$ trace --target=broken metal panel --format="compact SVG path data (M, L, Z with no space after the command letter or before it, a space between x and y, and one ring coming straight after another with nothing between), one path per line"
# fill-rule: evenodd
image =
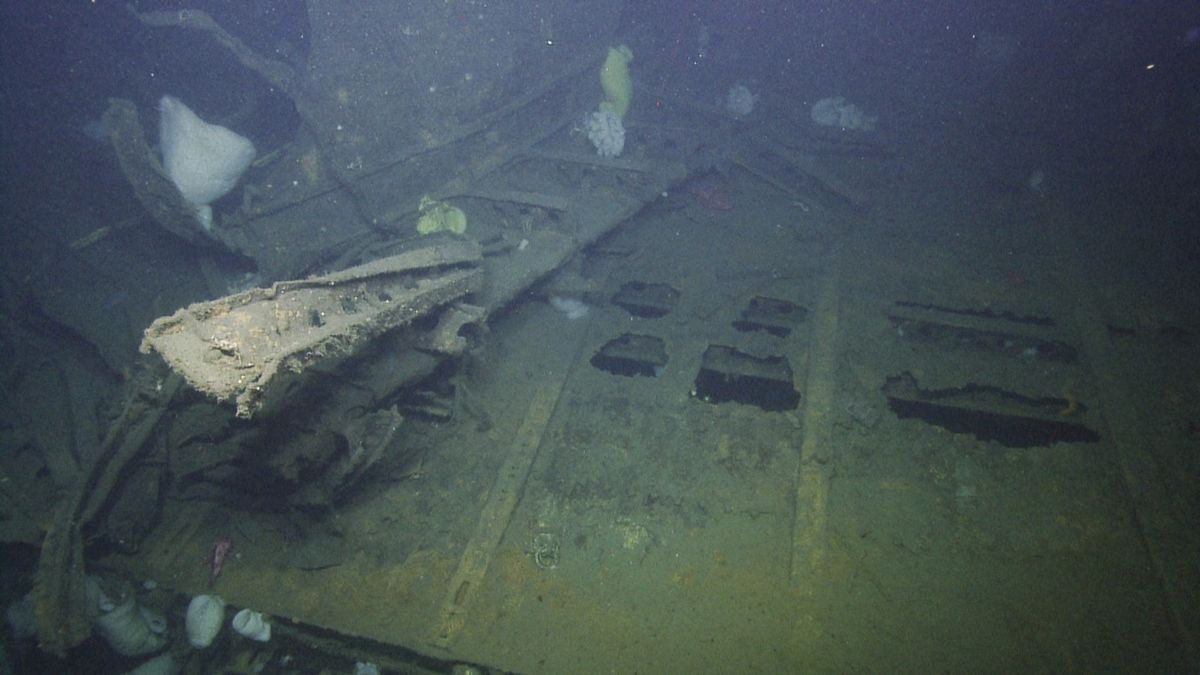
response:
M482 286L481 251L473 242L453 241L385 258L323 277L277 283L267 289L257 289L190 306L154 322L146 332L142 352L156 351L196 389L220 401L236 402L238 416L248 418L281 402L300 375L317 366L331 367L383 332L409 323L434 309L478 290Z
M890 408L901 418L916 418L956 433L969 433L981 440L995 441L1007 447L1027 447L1048 445L1058 442L1097 442L1101 437L1079 419L1087 413L1087 407L1073 398L1043 397L1028 396L991 385L972 383L959 387L933 390L920 389L916 380L909 372L888 379L883 388Z
M623 284L611 300L612 304L623 308L633 316L641 318L659 318L668 314L676 305L680 296L680 292L667 284L633 281Z
M1029 326L1053 328L1058 324L1052 317L1038 314L1023 314L1008 310L999 310L986 307L982 309L978 309L967 307L958 307L902 300L894 302L895 307L947 316L955 316L962 317L966 320L1001 321Z
M465 325L477 325L483 322L487 315L487 311L484 307L460 302L449 307L442 314L436 327L426 335L420 344L421 348L438 353L453 356L460 354L468 347L468 339L461 333Z
M766 411L773 412L795 409L799 405L800 395L793 385L793 373L787 358L782 356L757 357L724 345L710 345L703 355L702 365L697 375L691 397L710 403L736 402L756 406Z
M435 26L462 20L455 11L390 5L349 17L325 10L311 11L311 50L305 69L255 51L202 10L130 12L146 26L198 30L291 99L303 124L296 141L278 150L279 160L260 166L243 190L241 207L211 231L202 231L188 211L157 218L176 233L219 239L226 247L252 259L265 279L295 278L314 265L368 246L373 241L409 233L422 195L488 194L498 186L479 183L577 116L595 81L579 75L598 66L607 45L591 30L575 45L582 48L575 58L536 67L540 76L532 83L514 58L535 58L532 52L509 51L524 40L495 22L513 18L491 17L479 28L499 35L480 53L478 38L454 34L472 49L454 50ZM349 34L361 48L362 33L348 27L379 23L367 16L388 17L387 25L424 25L401 42L372 35L388 51L400 49L404 58L378 60L379 49L344 49ZM444 87L436 96L428 95L427 83L460 77L469 71L471 87ZM602 8L588 7L588 25L595 28L598 15L615 21L620 5L611 3ZM168 201L181 201L160 171L135 171L153 175ZM580 9L567 7L540 12L542 16L576 16ZM128 128L146 146L133 110ZM468 211L473 236L485 221ZM546 203L561 207L575 200L553 195ZM392 81L391 94L364 82ZM529 188L525 184L508 185L507 198ZM438 45L435 58L419 46L427 42ZM152 212L160 202L142 197ZM424 74L419 82L409 77L416 71Z
M178 189L167 175L146 139L134 103L125 99L111 98L103 117L103 123L118 158L121 169L129 181L138 199L160 226L190 243L215 245L216 238L212 230L205 230L197 218L195 208L187 203Z
M1064 332L1052 317L990 308L975 308L901 300L883 313L899 340L922 345L923 359L938 358L938 364L915 365L928 381L922 389L909 372L888 378L881 388L891 411L901 418L916 418L955 433L971 434L981 441L994 441L1009 447L1030 447L1062 442L1096 442L1100 436L1088 425L1087 408L1076 393L1080 386L1078 350L1064 339ZM1049 392L1057 395L1030 395L1022 392ZM1030 365L1014 368L1014 360Z
M297 493L289 498L292 504L327 504L356 483L362 475L382 457L405 418L394 408L371 412L348 423L342 433L345 444L316 480L306 481Z
M569 4L538 7L536 11L511 13L491 11L477 15L443 3L370 3L348 13L342 3L331 0L308 1L311 47L307 70L302 75L318 122L332 126L336 121L352 132L340 134L331 159L343 164L353 161L356 154L393 153L402 146L417 144L428 147L453 134L464 119L474 122L503 105L538 91L538 79L554 80L572 71L569 64L554 63L563 70L543 74L548 66L530 44L564 40L590 55L604 46L602 36L616 27L621 9L620 3L589 3L586 9ZM377 29L382 25L406 29L403 36ZM430 82L439 84L436 93L429 90Z
M1008 356L1016 356L1066 364L1075 364L1079 361L1076 349L1061 338L1052 318L987 309L979 310L939 306L900 301L885 315L902 338L929 344L937 349L993 353Z
M949 349L995 353L1072 364L1078 359L1075 349L1064 342L1057 340L1045 340L1007 331L981 330L944 323L921 320L890 313L887 318L904 338Z
M958 407L999 414L1016 415L1042 419L1065 418L1084 414L1087 410L1086 406L1070 399L1053 396L1029 396L988 384L970 383L962 386L937 389L921 389L912 373L906 372L897 376L889 377L882 388L889 398L946 402Z
M741 313L741 318L733 322L734 328L742 332L765 331L776 337L787 337L806 317L810 310L789 301L761 296L755 296Z
M591 365L603 371L622 376L642 376L655 377L660 375L668 362L668 357L663 339L657 337L627 333L606 343L590 360Z

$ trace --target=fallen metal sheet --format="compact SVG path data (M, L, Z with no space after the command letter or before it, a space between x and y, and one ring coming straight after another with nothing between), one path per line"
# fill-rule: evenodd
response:
M147 330L141 348L144 353L157 352L196 389L220 401L235 402L239 417L248 418L283 401L300 375L314 367L330 367L382 333L408 323L434 309L480 289L483 277L480 248L474 242L450 241L370 262L330 275L304 280L280 282L267 289L254 289L212 301L192 305L155 321Z

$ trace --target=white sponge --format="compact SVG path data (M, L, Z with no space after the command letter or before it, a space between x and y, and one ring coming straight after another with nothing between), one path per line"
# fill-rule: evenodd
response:
M165 169L186 200L197 208L197 216L207 229L211 226L211 203L228 193L235 185L255 157L256 151L251 141L224 127L203 122L190 108L174 97L164 95L160 101L160 145Z

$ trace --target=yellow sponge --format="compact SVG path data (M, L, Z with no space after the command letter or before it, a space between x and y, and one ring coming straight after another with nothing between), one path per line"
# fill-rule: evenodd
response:
M416 229L419 234L425 235L441 231L447 231L456 234L461 234L465 233L467 222L465 213L459 208L446 203L432 199L427 196L422 198L419 208L420 214Z
M629 64L633 57L632 52L626 44L609 48L607 57L601 69L600 74L601 85L605 95L605 99L600 105L600 109L604 111L610 111L623 118L627 112L632 98L632 82L629 72Z

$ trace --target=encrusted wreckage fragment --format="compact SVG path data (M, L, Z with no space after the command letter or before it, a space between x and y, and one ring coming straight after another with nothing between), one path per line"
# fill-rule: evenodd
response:
M248 418L281 402L300 376L315 367L330 368L378 336L446 306L480 289L483 278L480 247L473 242L451 240L377 260L322 277L282 282L190 306L155 321L146 331L141 351L158 353L196 389L218 400L235 402L238 416Z

